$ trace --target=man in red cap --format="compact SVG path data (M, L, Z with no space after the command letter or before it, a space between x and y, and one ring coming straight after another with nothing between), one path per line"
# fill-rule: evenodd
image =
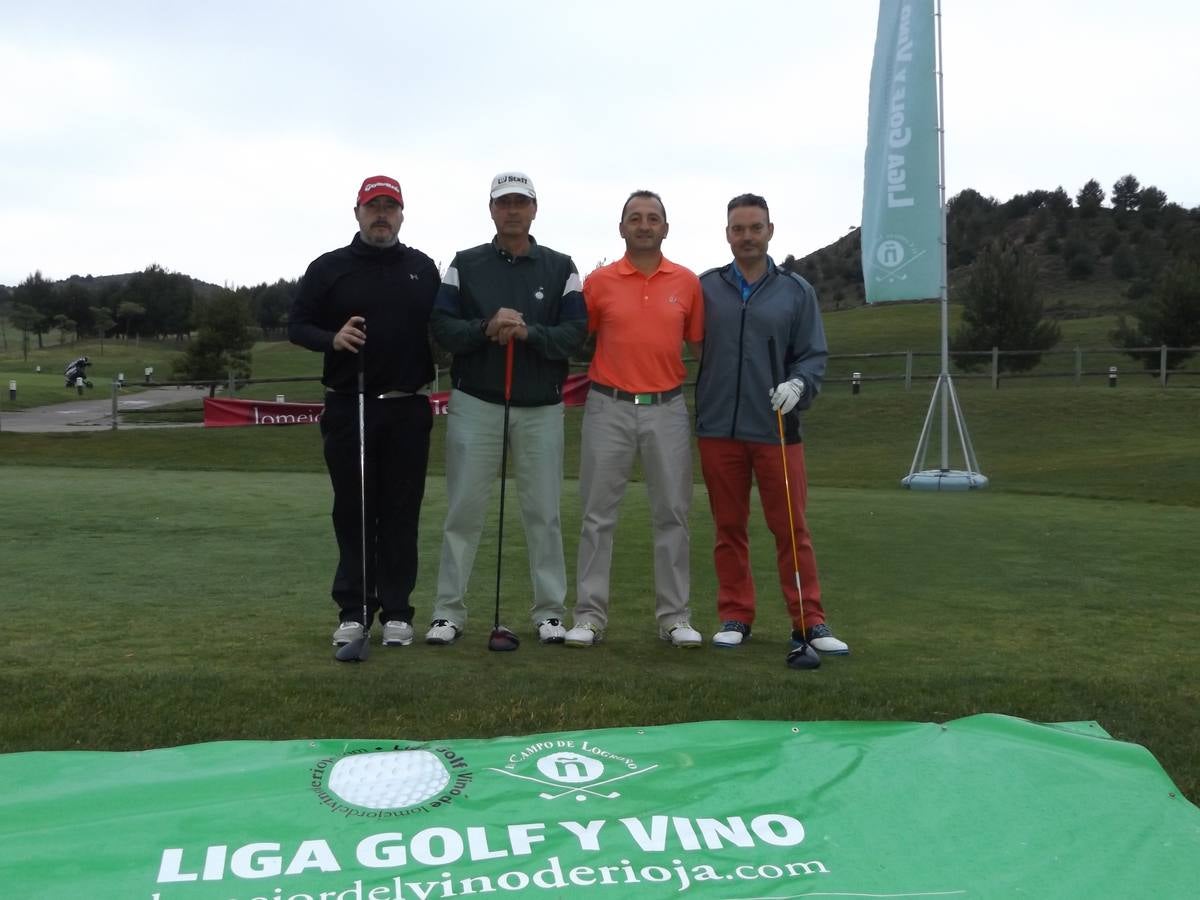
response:
M331 592L341 611L332 642L341 646L363 636L378 611L384 645L403 646L413 641L411 595L417 576L417 529L425 482L432 417L427 389L435 374L427 327L440 280L436 266L427 255L398 241L405 206L399 183L383 175L364 179L353 211L359 227L350 244L320 256L310 264L301 281L289 315L289 338L296 344L324 354L323 383L327 390L320 431L334 496L332 519L340 553ZM366 462L364 483L360 485L360 443L357 394L360 360L364 371L364 423L361 448ZM365 591L369 605L367 621L363 621L362 546L367 548ZM365 499L365 517L360 507L360 488Z

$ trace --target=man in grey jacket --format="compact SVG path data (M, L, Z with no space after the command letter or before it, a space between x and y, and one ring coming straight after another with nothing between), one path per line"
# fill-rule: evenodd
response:
M802 277L777 268L766 252L774 230L764 198L744 193L728 203L726 236L734 255L734 262L701 275L706 323L702 360L696 391L696 428L702 469L715 525L714 562L718 580L718 613L723 625L712 639L715 647L735 648L750 637L756 609L755 588L750 568L748 526L751 479L757 480L765 519L775 538L779 580L793 624L793 647L805 642L823 654L848 655L848 645L835 637L826 622L812 541L804 516L807 488L799 416L819 393L827 357L827 347L815 291ZM781 453L777 411L783 415L791 514ZM794 575L793 536L799 565L801 590L797 592ZM780 372L773 372L770 345L774 346Z

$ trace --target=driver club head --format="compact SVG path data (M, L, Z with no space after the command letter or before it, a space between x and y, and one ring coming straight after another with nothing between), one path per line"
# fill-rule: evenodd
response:
M490 651L504 652L517 650L520 643L518 636L512 631L501 625L496 625L489 636L488 647Z
M788 667L793 669L810 670L819 668L822 663L818 654L807 642L802 642L790 651L785 659Z
M345 662L358 662L365 661L369 654L369 638L364 635L338 647L335 653L335 660Z

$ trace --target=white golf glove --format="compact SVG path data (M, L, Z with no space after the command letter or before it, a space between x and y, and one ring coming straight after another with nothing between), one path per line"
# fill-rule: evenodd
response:
M803 380L797 377L781 383L768 392L773 410L785 414L789 413L797 404L805 392L805 385Z

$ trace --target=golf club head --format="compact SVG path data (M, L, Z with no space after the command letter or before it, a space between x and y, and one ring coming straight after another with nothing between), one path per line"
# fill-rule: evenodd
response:
M787 667L794 669L809 670L820 668L821 662L818 653L807 642L803 642L788 653L786 660Z
M359 662L364 661L368 658L369 650L369 638L365 636L353 640L338 647L335 653L335 659L344 662Z
M502 625L496 625L489 636L488 645L488 650L500 652L513 651L518 649L520 641L516 634Z

